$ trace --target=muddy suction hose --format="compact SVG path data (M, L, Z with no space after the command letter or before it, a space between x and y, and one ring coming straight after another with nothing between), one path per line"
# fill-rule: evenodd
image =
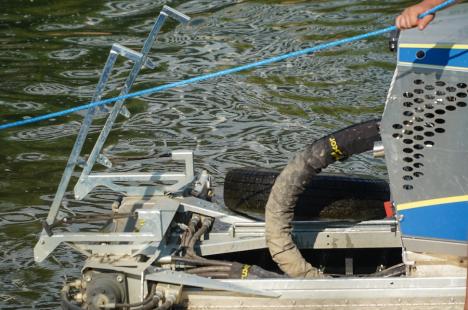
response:
M304 190L310 179L333 162L344 160L350 156L372 150L375 141L380 141L379 126L380 120L373 120L351 126L324 137L307 146L305 150L296 155L288 164L277 178L273 187L266 206L265 217L265 225L266 241L273 259L286 274L292 277L302 277L307 278L319 276L319 272L303 258L292 238L292 222L294 215L294 209L299 196Z

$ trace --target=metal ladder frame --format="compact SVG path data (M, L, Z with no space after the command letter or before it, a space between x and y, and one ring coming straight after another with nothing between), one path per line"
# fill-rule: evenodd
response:
M105 142L119 114L129 118L131 113L124 107L125 99L121 99L115 103L110 110L106 107L99 108L104 111L109 111L109 115L103 128L86 162L80 155L96 113L96 108L88 109L81 126L44 225L51 225L56 221L58 213L71 178L76 166L83 164L83 169L80 177L74 188L75 199L81 200L97 186L105 186L124 195L141 196L163 195L168 192L173 193L181 190L194 179L193 160L192 151L183 150L171 152L171 160L180 160L185 162L185 173L161 173L157 172L128 174L116 173L91 173L95 163L97 162L111 169L112 163L101 152ZM143 65L154 70L155 65L148 55L168 16L182 24L189 22L190 17L173 9L168 6L164 6L156 20L140 52L135 51L117 43L113 44L91 101L95 102L101 100L102 95L118 56L121 56L133 62L133 67L121 91L120 96L128 95ZM68 233L52 234L48 229L43 229L39 240L34 249L35 260L39 262L43 260L62 242L80 242L75 234ZM91 233L93 242L120 241L137 243L148 242L160 238L160 232L148 232L143 234L131 234L131 236L125 236L121 234L103 233ZM157 181L165 182L170 181L176 183L169 185L137 186L116 185L116 182L155 182ZM84 242L90 242L91 240L80 240Z

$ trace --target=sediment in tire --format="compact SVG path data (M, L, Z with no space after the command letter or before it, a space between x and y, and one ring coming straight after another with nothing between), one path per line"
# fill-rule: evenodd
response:
M385 217L383 202L390 200L390 191L388 183L384 180L345 175L331 174L320 174L313 177L307 185L305 191L300 195L295 210L295 218L299 220L315 218L346 219L367 220ZM229 171L226 175L224 186L224 197L225 205L233 211L259 219L263 219L266 204L273 185L280 172L272 169L252 168L237 168Z

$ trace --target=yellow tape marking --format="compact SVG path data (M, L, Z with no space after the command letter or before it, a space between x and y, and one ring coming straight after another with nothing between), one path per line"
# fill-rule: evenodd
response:
M455 44L445 43L425 44L416 44L406 43L402 43L398 45L401 48L432 48L451 49L468 49L468 44Z
M435 199L425 200L407 203L405 203L397 205L397 210L403 210L416 208L425 207L442 204L468 201L468 195L464 195L462 196L456 196L440 198Z

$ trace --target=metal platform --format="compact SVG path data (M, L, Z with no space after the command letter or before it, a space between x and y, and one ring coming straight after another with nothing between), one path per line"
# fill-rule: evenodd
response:
M188 288L184 290L183 295L184 305L189 309L306 309L401 309L424 310L432 309L459 310L463 309L465 290L465 278L461 277L413 278L354 278L311 280L247 280L225 281L235 284L281 294L280 298L270 298L241 296L236 294Z

